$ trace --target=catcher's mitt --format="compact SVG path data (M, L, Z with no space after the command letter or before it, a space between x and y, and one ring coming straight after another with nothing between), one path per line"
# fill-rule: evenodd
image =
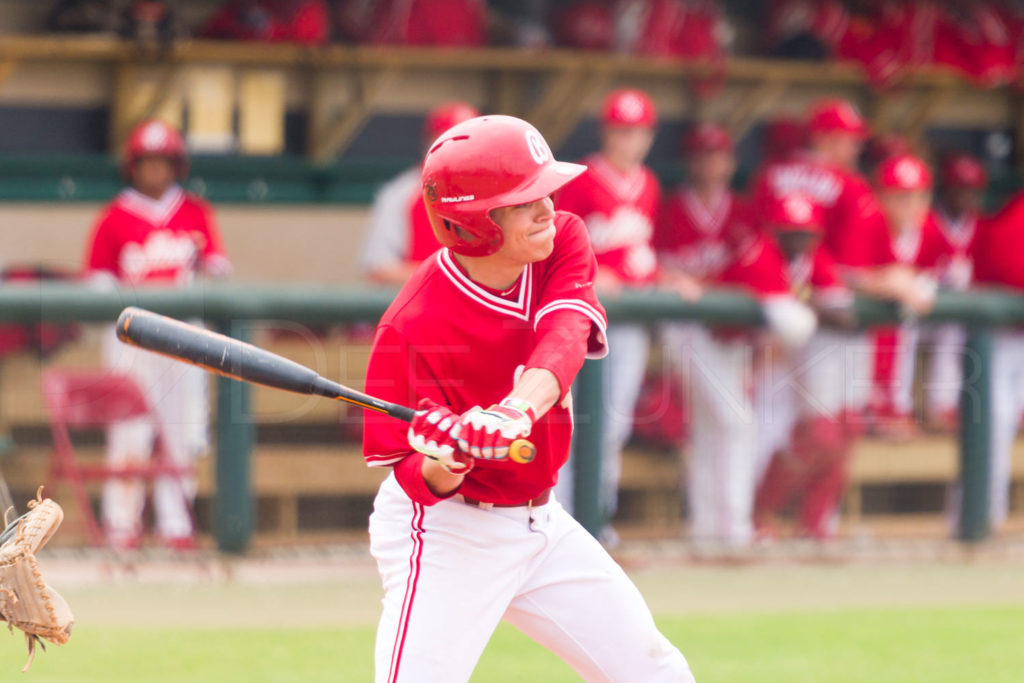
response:
M17 628L25 632L29 657L22 671L27 671L34 658L36 641L46 650L42 638L60 645L69 641L73 624L73 616L67 602L52 588L46 584L39 570L35 555L56 532L63 518L63 511L55 501L41 498L42 486L35 500L29 503L29 511L9 524L0 536L0 618L8 623L9 631Z

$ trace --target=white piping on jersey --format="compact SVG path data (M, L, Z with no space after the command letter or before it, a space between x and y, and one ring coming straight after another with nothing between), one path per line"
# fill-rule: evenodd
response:
M603 315L592 305L580 299L558 299L548 303L539 310L534 318L534 331L542 317L556 310L572 310L585 314L597 327L599 332L597 337L602 346L600 351L593 353L587 352L586 359L600 359L608 355L609 350L606 335L607 323Z
M937 223L940 229L950 243L959 250L965 250L970 244L977 226L977 215L965 215L959 219L954 218L939 208L936 212Z
M444 248L437 253L437 262L441 270L455 286L467 296L490 309L529 322L532 292L532 268L528 265L524 266L523 271L519 279L519 290L517 299L513 302L486 291L463 274L453 261L449 248Z
M391 465L401 461L408 456L408 452L403 454L393 455L368 455L364 457L369 467L381 467Z
M899 233L893 240L893 248L895 255L900 262L906 264L913 264L920 253L920 249L923 241L924 228L919 228L915 230Z
M701 232L707 235L719 235L732 208L733 200L731 192L727 191L721 192L714 206L710 208L702 202L692 187L686 187L679 192L682 205L695 227Z
M132 214L156 227L162 227L175 215L185 199L185 194L181 187L175 184L170 187L160 199L154 199L143 194L132 188L127 188L118 194L115 202L118 207Z
M585 160L586 165L594 173L594 178L598 181L615 197L622 203L635 204L642 196L645 185L646 174L643 166L639 164L633 170L623 173L614 168L599 154L595 154Z

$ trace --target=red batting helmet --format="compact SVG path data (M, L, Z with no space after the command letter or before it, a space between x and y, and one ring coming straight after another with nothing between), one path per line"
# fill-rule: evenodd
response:
M167 157L174 162L176 176L180 181L188 172L188 163L186 149L182 135L176 127L160 119L151 119L139 123L129 135L124 148L122 174L129 179L135 164L139 158L149 156Z
M467 102L453 101L438 106L429 112L424 122L423 131L423 138L431 143L451 127L457 124L480 115L479 111Z
M811 108L808 120L808 128L811 133L844 133L864 138L868 133L868 126L854 105L846 100L838 98L826 98L815 103Z
M712 152L731 152L734 147L732 138L728 130L721 125L713 122L704 122L696 125L687 130L683 138L683 149L689 155Z
M494 209L532 202L549 196L585 170L586 166L556 161L541 134L529 123L518 118L501 115L488 115L462 122L442 134L427 153L423 167L423 192L428 216L438 241L457 253L469 256L486 256L499 250L503 243L503 232L490 216Z
M980 161L971 155L960 153L944 158L941 168L942 185L947 188L957 188L984 189L987 183L987 174L984 167Z
M657 122L657 114L653 103L647 94L642 91L634 89L621 89L611 92L605 99L602 107L601 120L605 126L639 126L653 128Z
M794 232L798 231L819 233L823 230L824 216L822 208L807 196L800 194L792 194L781 197L772 197L759 207L759 217L763 225L776 232Z
M762 142L762 153L765 158L771 160L778 160L783 159L805 146L806 140L806 126L801 122L793 119L779 118L767 123L764 130Z
M880 164L876 173L876 181L879 187L888 190L907 191L929 190L932 185L932 175L927 165L919 158L910 154L903 154L889 158Z

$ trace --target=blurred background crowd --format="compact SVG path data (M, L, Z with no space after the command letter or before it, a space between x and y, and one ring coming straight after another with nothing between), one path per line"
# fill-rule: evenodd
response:
M22 34L115 34L140 46L140 73L191 40L277 43L379 45L461 48L467 65L489 46L498 61L551 48L649 58L642 68L682 62L697 69L685 79L652 85L644 69L579 93L588 108L554 137L536 120L560 157L582 159L590 170L556 197L556 207L584 217L600 264L597 286L604 300L649 291L695 301L718 289L739 290L757 299L767 324L760 331L694 324L611 325L604 374L601 505L609 518L641 534L652 499L662 501L661 518L687 519L689 538L717 549L743 548L791 533L820 540L835 537L859 456L870 450L881 463L951 447L959 426L958 407L966 328L920 324L940 291L1024 287L1024 225L1013 148L1019 142L1013 125L927 126L923 118L949 100L926 100L894 126L883 103L922 74L938 74L969 95L952 104L970 111L966 97L989 90L1017 118L1024 56L1024 3L755 0L337 0L230 0L223 2L60 0L47 12L23 13ZM164 104L127 81L119 102L138 94L147 106L97 112L0 103L0 154L11 155L0 181L42 202L20 211L9 201L3 229L19 236L0 248L7 281L66 278L101 288L114 284L184 286L235 276L240 280L338 281L395 287L437 249L420 197L418 159L426 145L454 123L479 114L500 113L497 78L484 75L480 89L452 79L408 96L394 116L372 110L367 80L356 98L340 103L341 116L363 107L350 142L320 159L315 114L294 112L297 77L258 73L224 79L199 65L193 91ZM0 327L4 383L27 392L26 352L105 364L143 386L155 412L150 415L103 414L108 437L85 442L111 467L143 467L155 449L164 451L140 477L153 479L157 536L173 548L194 548L196 526L208 530L210 485L194 458L208 450L205 382L125 355L72 325L38 324ZM1013 447L1024 403L1020 333L1009 331L996 338L990 520L998 527L1021 509ZM325 451L338 440L336 413L286 404L263 393L260 459L316 442L310 468L337 472ZM93 540L131 549L143 542L145 490L140 481L106 476L105 491L82 493ZM260 516L295 530L358 527L368 494L342 505L339 493L309 482L288 500L263 492ZM888 511L928 510L946 533L956 519L956 491L949 471L926 467L916 489L902 480L855 503ZM815 92L786 100L768 90L763 101L729 91L735 57L813 68ZM23 464L49 449L50 434L38 421L65 422L48 395L40 411L0 410L14 472L40 472ZM312 335L354 384L368 336L360 326L331 326ZM60 219L64 238L84 255L72 263L57 240L19 253L25 234L46 220L60 199L108 202ZM897 302L906 322L864 331L857 326L853 305L855 294ZM276 175L302 177L313 190L282 210ZM246 134L253 113L279 112L270 137ZM23 189L59 165L57 197ZM297 334L277 329L261 339L288 354ZM358 439L358 413L343 413L342 441ZM567 466L557 496L571 507L575 487ZM865 89L851 95L851 77L832 70L854 68ZM355 170L328 177L323 169L340 159ZM89 170L65 170L69 154L81 155ZM534 82L515 92L525 102L542 88ZM614 521L601 533L607 545L619 541ZM321 165L282 166L305 153ZM980 118L991 122L989 99L979 103ZM561 109L535 108L557 124ZM205 110L229 91L229 104ZM225 157L244 165L218 167Z

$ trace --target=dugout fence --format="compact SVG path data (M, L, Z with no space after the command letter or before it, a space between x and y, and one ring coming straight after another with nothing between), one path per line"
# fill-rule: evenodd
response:
M73 322L112 323L124 306L135 305L179 318L200 318L224 333L245 340L250 326L257 321L283 321L306 326L376 322L395 294L388 290L329 287L262 285L204 285L189 289L120 289L100 292L74 285L48 283L0 287L0 323ZM979 541L990 535L988 522L991 398L989 388L992 331L998 327L1024 324L1024 297L991 289L966 293L940 293L933 312L922 322L956 322L969 328L962 394L958 477L961 489L958 536L965 542ZM220 550L227 552L245 552L255 529L255 505L252 487L251 456L256 435L250 409L251 386L224 378L216 378L216 417L214 442L216 495L213 502L212 526ZM650 290L632 290L605 304L611 321L638 322L653 325L670 319L755 327L762 322L760 307L753 299L735 292L712 291L696 302L684 302L673 294ZM600 480L599 443L603 410L601 362L587 361L578 380L576 396L577 436L575 467L576 515L593 534L606 523L596 494ZM896 305L860 297L856 304L860 324L868 326L897 322L902 318Z

